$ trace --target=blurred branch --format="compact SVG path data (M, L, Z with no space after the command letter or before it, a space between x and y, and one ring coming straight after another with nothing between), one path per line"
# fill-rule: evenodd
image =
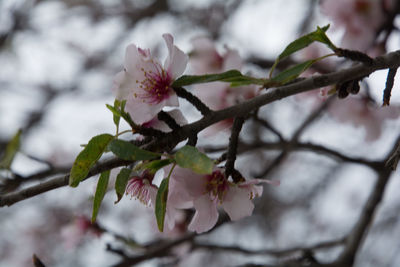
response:
M247 255L265 255L277 257L282 257L293 256L293 254L297 254L306 251L310 251L326 249L338 246L344 245L346 238L341 238L341 239L330 241L323 242L310 246L298 246L290 248L284 249L269 249L251 250L237 246L228 246L196 242L193 245L193 249L205 249L214 251L218 251L218 250L226 252L246 254Z
M257 115L259 114L255 114L252 118L253 118L253 120L261 125L265 128L267 129L276 135L280 140L284 140L284 139L281 133L266 120L267 119L261 118Z
M204 233L199 234L193 233L189 233L185 235L180 238L170 241L164 242L158 242L153 246L149 247L149 249L141 255L125 258L124 257L122 261L112 267L126 267L134 265L147 260L159 257L163 257L167 255L171 249L183 243L194 240L195 237L209 234L214 231L220 226L224 224L229 221L227 216L223 214L219 219L215 227L209 231Z
M390 154L387 160L386 159L385 167L390 168L394 171L395 170L396 170L398 163L400 159L400 140L398 140L396 144L395 148Z
M21 186L23 183L30 182L37 180L41 180L61 173L65 173L69 171L71 167L68 167L64 168L51 168L31 174L31 175L24 176L16 173L13 173L14 177L9 179L3 179L0 183L0 194L2 194L13 191L14 190Z
M379 203L381 202L385 188L389 180L391 174L391 170L382 170L379 176L376 184L373 191L370 196L356 224L350 234L348 239L346 243L345 250L342 252L337 261L339 263L348 264L350 267L353 264L358 250L372 222L374 215Z
M358 220L349 235L346 244L344 251L343 251L335 262L342 264L348 264L350 267L354 262L357 252L361 246L362 242L365 237L372 222L378 206L382 200L385 189L389 181L390 177L392 173L392 170L388 168L382 168L378 173L378 179L368 200L360 215ZM393 152L397 150L400 139L400 135L399 135L391 151L383 162L384 164L392 156Z
M291 149L292 149L290 144L297 142L297 141L302 133L306 130L306 128L313 124L320 116L324 110L326 110L332 101L334 97L331 97L325 101L320 107L312 112L307 118L298 128L294 133L292 137L290 142L288 142L288 145L283 146L283 150L280 153L266 169L259 174L254 174L255 177L265 177L267 176L283 162L287 157Z

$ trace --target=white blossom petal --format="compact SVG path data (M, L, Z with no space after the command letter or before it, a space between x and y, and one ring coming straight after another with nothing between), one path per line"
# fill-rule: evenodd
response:
M189 59L187 55L177 47L173 44L173 39L172 35L168 34L164 34L163 37L165 39L166 45L167 45L169 54L165 61L164 66L168 73L170 73L173 79L173 80L177 78L181 75L182 75L185 69Z
M222 206L229 216L233 221L243 218L252 214L254 207L254 205L250 199L250 188L240 188L236 186L233 186L229 188L226 196L226 200L222 202Z
M205 232L211 229L216 223L218 219L218 213L215 202L212 201L208 195L204 195L194 201L194 207L196 210L195 214L191 222L187 228L191 231L195 231L199 233Z

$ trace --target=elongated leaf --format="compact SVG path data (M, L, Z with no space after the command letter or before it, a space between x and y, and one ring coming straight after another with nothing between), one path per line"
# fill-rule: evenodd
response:
M137 169L143 170L147 170L152 173L154 173L165 166L166 166L172 163L174 161L171 159L163 159L159 160L155 160L150 162L146 162L142 164L139 165Z
M6 147L5 151L1 160L0 161L0 169L10 169L12 163L16 154L18 151L20 147L20 137L22 132L23 131L19 130L17 132L9 142Z
M213 168L214 164L212 160L206 155L198 151L196 147L186 145L177 151L174 158L177 164L181 167L190 169L194 172L200 174L208 174L212 173Z
M178 87L194 84L213 82L218 81L230 83L235 86L240 86L252 84L256 84L260 85L264 84L265 80L263 79L259 79L243 75L237 70L230 70L225 72L216 74L196 75L186 75L182 76L175 81L171 86Z
M225 72L217 74L195 75L184 75L179 78L175 80L172 86L177 87L200 83L205 83L217 81L223 81L230 78L233 78L242 76L242 75L239 71L235 70L230 70Z
M110 170L101 173L100 177L98 181L94 198L93 205L93 210L91 220L93 224L96 220L97 215L102 201L107 190L110 174Z
M330 25L327 25L321 28L319 27L318 26L316 31L312 32L301 37L290 43L277 58L274 64L271 68L270 72L270 76L271 76L277 64L283 59L304 48L308 46L312 43L316 41L326 44L327 46L333 50L337 49L336 48L326 35L325 33L328 29Z
M115 183L115 189L117 196L117 202L116 200L114 204L117 204L122 198L125 192L128 180L129 180L132 170L128 168L123 168L117 176Z
M75 187L84 179L85 179L88 174L90 169L99 159L104 152L110 142L114 137L109 134L102 134L92 138L85 147L79 154L76 159L72 167L70 174L69 185Z
M144 150L126 141L117 139L115 139L110 142L109 147L110 151L111 151L118 157L125 160L148 160L156 158L160 156L161 156L161 154L152 152L150 151Z
M157 192L155 208L155 214L157 222L158 227L160 232L163 232L164 223L166 210L167 201L168 195L168 191L169 177L162 181L159 188Z
M310 60L296 65L280 73L274 77L273 76L272 81L282 83L280 84L284 84L296 78L303 72L309 68L315 61L316 60Z
M326 37L325 32L329 29L329 25L326 26L321 28L318 27L316 31L312 32L301 37L290 43L278 57L278 60L281 60L286 57L306 47L315 41L318 41L326 44L330 43L329 39Z

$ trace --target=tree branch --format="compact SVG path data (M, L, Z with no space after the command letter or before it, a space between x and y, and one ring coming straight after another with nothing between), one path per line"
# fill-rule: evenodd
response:
M328 74L311 77L292 84L286 85L275 89L271 89L266 93L236 105L229 107L225 109L213 112L199 120L190 124L183 126L178 130L165 134L164 136L145 145L142 148L156 152L158 148L163 148L158 151L168 151L168 148L174 147L180 142L211 125L220 121L237 116L245 116L253 110L286 97L336 83L358 78L366 76L377 70L391 68L396 68L400 66L400 50L399 50L374 59L370 66L359 64L349 68ZM21 191L0 196L0 207L12 205L17 202L60 187L64 186L68 184L69 175L67 174L28 188L21 190ZM87 178L106 170L125 165L131 163L129 162L116 159L112 159L106 163L100 164L91 169Z

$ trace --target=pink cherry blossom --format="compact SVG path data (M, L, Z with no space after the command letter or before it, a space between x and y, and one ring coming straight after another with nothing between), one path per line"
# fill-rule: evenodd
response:
M125 109L130 115L135 123L142 124L153 119L160 110L165 106L179 106L178 99L171 86L174 80L184 72L188 60L188 56L173 44L173 37L169 34L164 34L163 37L166 43L168 50L168 56L165 61L163 67L157 59L152 57L149 49L142 49L133 44L129 45L126 50L125 61L125 68L115 76L113 89L112 89L118 100L127 100Z
M348 98L334 102L329 108L329 114L336 120L343 123L351 124L356 127L362 127L366 130L365 141L373 141L378 139L381 135L385 120L399 118L400 114L400 108L395 106L390 106L380 107L373 103L367 98L349 97Z
M138 200L145 205L154 209L155 207L158 188L156 185L152 184L154 178L154 174L149 172L145 170L141 175L133 177L129 180L126 189L126 194L128 194L132 197ZM167 206L164 224L165 228L172 230L174 228L175 224L176 217L179 215L177 210L172 206Z
M210 73L219 73L234 69L241 70L243 62L238 52L227 47L225 47L225 53L221 54L218 52L213 42L208 38L204 37L200 37L193 40L192 43L194 48L190 58L190 62L195 74L200 75ZM218 82L202 84L195 85L195 94L207 105L212 109L216 110L223 109L241 102L248 99L252 98L258 94L258 90L257 86L246 86L231 88L228 83ZM228 128L232 125L233 120L226 120L213 126L215 131L217 131Z
M143 171L142 175L133 177L129 180L126 189L126 194L129 194L147 206L155 206L156 197L158 188L151 183L155 175L147 171Z
M345 30L341 45L347 48L364 51L366 51L371 48L377 31L384 21L385 15L381 5L381 1L373 0L325 0L321 2L321 12L333 20L334 25ZM390 3L384 3L387 5Z
M263 190L262 186L256 185L262 183L270 183L270 181L257 179L241 183L235 184L227 180L222 169L215 168L211 175L204 175L196 174L188 169L181 168L177 166L173 171L170 182L174 182L170 186L170 194L168 198L167 206L177 206L177 204L182 203L186 206L191 203L196 211L188 227L189 230L199 233L205 232L209 230L216 224L219 215L217 209L220 205L224 209L232 220L238 220L252 214L254 207L252 200L255 197L261 196ZM165 171L169 171L167 167Z

